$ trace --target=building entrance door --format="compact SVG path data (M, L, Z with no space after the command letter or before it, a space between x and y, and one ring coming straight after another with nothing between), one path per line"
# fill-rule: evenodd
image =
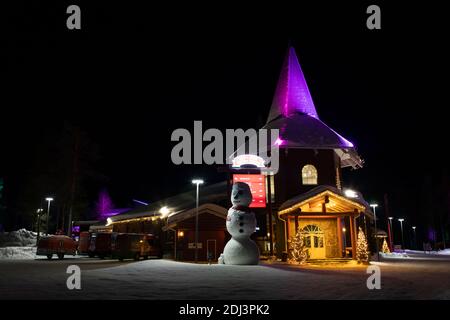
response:
M306 225L302 230L304 237L305 245L308 250L309 259L322 259L326 258L324 242L324 233L318 226L314 225Z
M211 254L211 259L212 261L216 261L217 257L216 256L216 251L217 243L216 239L208 239L207 242L206 259L208 262L208 254Z

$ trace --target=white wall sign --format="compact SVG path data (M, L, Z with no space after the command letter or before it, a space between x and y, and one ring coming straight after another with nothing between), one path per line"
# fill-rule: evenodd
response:
M188 243L188 248L191 249L195 249L195 243ZM198 248L201 249L202 249L202 243L200 243L202 242L198 243Z
M259 168L264 168L265 166L265 160L261 157L256 155L250 154L243 154L245 155L240 155L236 157L232 160L232 167L240 167L243 165L254 165Z

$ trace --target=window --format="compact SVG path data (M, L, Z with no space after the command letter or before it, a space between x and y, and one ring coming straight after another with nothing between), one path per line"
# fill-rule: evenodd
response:
M321 229L316 225L306 225L301 231L304 233L323 233Z
M317 169L312 165L308 164L309 165L305 165L302 169L302 183L305 185L317 185L317 181L318 177Z

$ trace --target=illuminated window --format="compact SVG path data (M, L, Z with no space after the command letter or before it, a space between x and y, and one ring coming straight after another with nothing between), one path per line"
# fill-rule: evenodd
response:
M317 185L317 181L318 177L317 169L312 165L308 164L309 165L305 165L302 169L302 183L305 185Z

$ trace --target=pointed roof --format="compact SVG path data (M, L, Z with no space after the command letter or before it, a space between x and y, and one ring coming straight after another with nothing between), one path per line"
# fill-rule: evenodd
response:
M294 47L290 47L286 56L281 72L267 123L280 116L288 117L294 113L298 112L317 118L318 116L301 67L298 61Z
M334 149L337 154L341 159L341 166L344 167L350 166L354 168L362 167L363 162L360 158L355 149L353 144L328 126L323 122L319 118L310 93L304 76L293 47L290 47L284 62L267 122L263 129L280 129L280 139L278 145L282 148L328 149Z

